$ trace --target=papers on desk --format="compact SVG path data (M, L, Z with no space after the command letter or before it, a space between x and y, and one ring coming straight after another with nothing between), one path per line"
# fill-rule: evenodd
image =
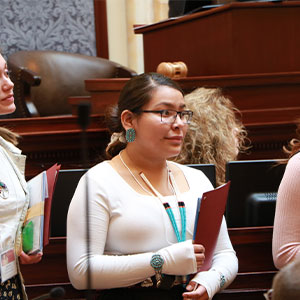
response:
M46 171L44 171L27 182L30 201L22 232L23 250L26 254L33 254L42 251L44 246L49 243L49 233L51 209L52 198L60 165L55 164Z
M201 271L205 271L210 269L214 252L218 237L223 217L228 196L229 189L230 185L230 181L225 184L220 186L213 190L203 193L202 198L199 198L197 208L195 221L194 234L193 239L194 243L203 245L205 249L205 259L204 263L201 268Z

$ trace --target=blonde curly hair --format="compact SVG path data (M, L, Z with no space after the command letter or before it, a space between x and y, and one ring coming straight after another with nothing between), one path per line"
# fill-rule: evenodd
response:
M245 151L249 148L245 144L247 133L241 122L237 116L240 112L233 104L230 100L223 95L221 89L217 88L199 88L184 97L187 108L193 111L193 118L189 126L181 152L174 161L185 164L195 164L199 163L214 164L216 168L216 179L217 185L225 184L225 174L226 162L236 160L239 152Z
M300 151L300 118L296 119L297 128L296 129L296 137L290 140L287 146L283 146L283 149L284 153L289 157L282 163L287 163L288 159L292 157L295 154Z

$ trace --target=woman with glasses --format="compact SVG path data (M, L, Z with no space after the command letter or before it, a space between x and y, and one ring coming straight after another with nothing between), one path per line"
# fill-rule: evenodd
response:
M169 159L179 154L193 113L186 109L182 91L178 85L166 76L154 73L146 73L130 79L121 92L118 104L109 111L106 124L112 133L111 140L106 150L109 160L103 162L90 169L80 181L70 204L67 223L67 261L70 280L76 289L101 289L100 299L165 299L211 299L215 293L229 285L236 276L238 265L236 256L228 236L226 224L223 218L211 268L207 271L200 271L205 258L205 248L199 244L192 244L197 199L206 191L213 189L212 185L202 172L170 161ZM89 226L89 247L87 247L85 210L86 186L88 186Z
M0 126L0 300L27 299L20 273L19 261L24 264L38 263L41 260L42 254L28 255L22 251L21 232L22 226L26 215L29 200L26 182L24 177L25 157L17 147L18 135ZM6 115L14 112L16 108L14 101L13 89L14 85L9 76L6 62L0 53L0 115Z

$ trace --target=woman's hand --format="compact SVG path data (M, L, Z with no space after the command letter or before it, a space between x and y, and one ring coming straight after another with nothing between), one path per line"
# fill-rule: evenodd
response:
M193 281L190 281L186 288L187 292L183 293L183 299L191 299L204 300L208 300L209 298L207 293L206 288L201 285L200 285Z
M196 257L197 267L197 272L199 272L201 267L203 265L205 258L204 252L205 254L205 248L200 244L195 244L193 245L194 247L194 252Z
M24 252L22 251L19 257L21 264L32 264L40 262L41 259L43 254L42 252L38 252L37 254L29 255L28 255Z

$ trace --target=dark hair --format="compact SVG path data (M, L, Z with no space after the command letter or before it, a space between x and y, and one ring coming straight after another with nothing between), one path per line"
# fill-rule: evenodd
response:
M273 292L272 295L272 299L277 300L288 299L290 300L295 299L299 299L300 293L300 287L299 285L300 281L299 277L300 265L300 261L298 257L296 259L284 266L275 276L272 283Z
M122 125L121 120L121 115L124 110L127 110L138 113L138 111L150 101L152 94L158 87L163 86L167 86L175 89L179 91L184 95L183 91L178 84L169 78L161 74L157 73L150 72L141 74L130 79L126 84L122 90L119 99L118 104L114 106L109 108L106 114L106 123L109 130L111 134L116 133L122 133L125 137L125 131ZM114 157L116 155L123 149L126 147L126 143L117 140L117 141L109 143L106 150L106 154L108 158Z
M13 132L6 128L2 127L0 127L0 136L6 140L10 142L16 146L18 143L18 141L20 137L19 135Z

